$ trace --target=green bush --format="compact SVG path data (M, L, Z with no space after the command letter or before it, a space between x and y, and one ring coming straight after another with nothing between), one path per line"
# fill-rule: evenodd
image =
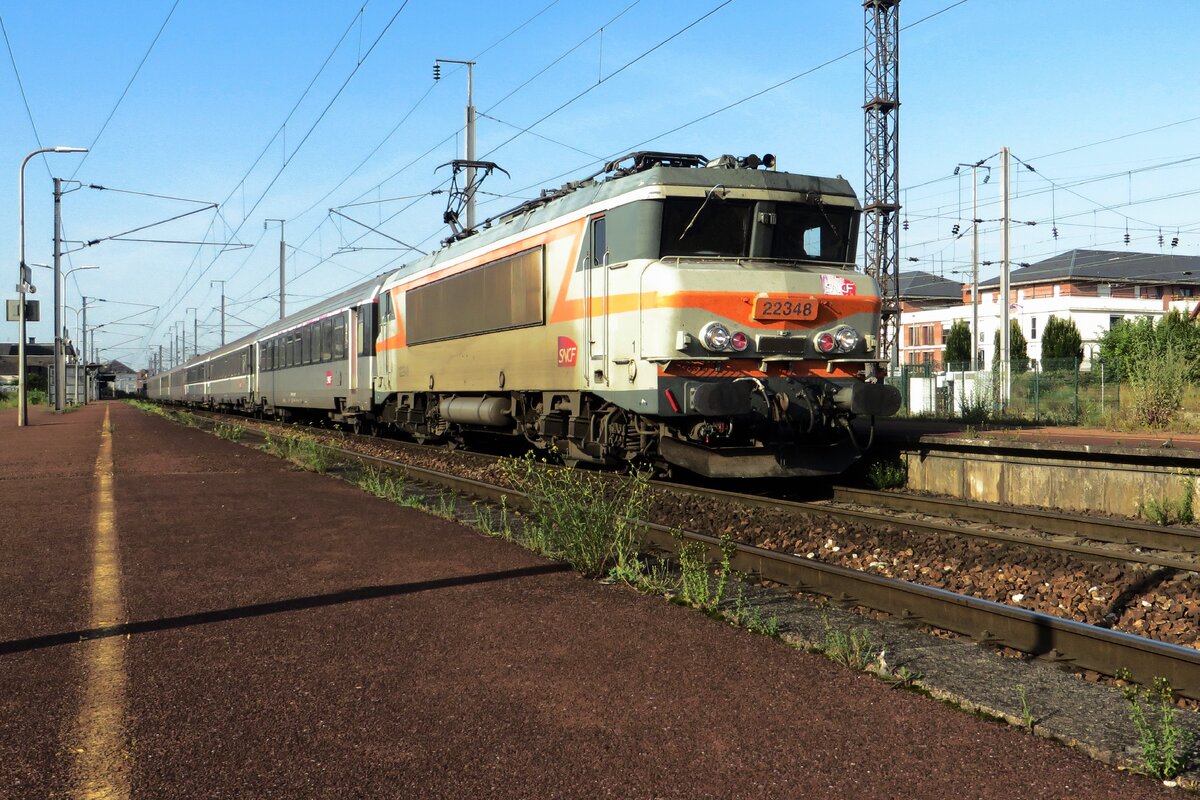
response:
M1165 428L1171 423L1181 408L1189 365L1183 357L1171 349L1161 353L1145 354L1126 365L1127 390L1125 404L1135 423L1150 428Z

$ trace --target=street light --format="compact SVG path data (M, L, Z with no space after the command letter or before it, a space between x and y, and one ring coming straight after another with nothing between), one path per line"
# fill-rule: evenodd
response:
M62 310L66 309L66 278L75 271L99 269L96 265L81 265L58 273L59 280L56 285L55 301L56 311L55 320L56 326L54 343L55 399L55 411L59 413L63 412L65 401L65 341L67 337L65 326L62 320ZM50 265L30 263L28 266L53 269ZM76 378L76 391L72 394L77 396L78 381Z
M25 262L24 170L28 162L36 156L45 153L79 153L88 152L87 148L57 146L33 151L23 159L19 169L18 201L19 209L19 280L17 285L19 325L18 338L18 426L22 427L28 425L27 412L27 398L26 319L27 315L26 302L26 294L35 292L35 288L31 282L29 269Z

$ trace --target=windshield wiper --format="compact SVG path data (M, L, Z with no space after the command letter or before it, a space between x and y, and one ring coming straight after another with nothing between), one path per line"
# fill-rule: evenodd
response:
M709 201L714 195L717 189L726 189L723 184L716 184L707 192L704 200L680 235L678 240L682 241L691 229L707 205ZM720 195L718 199L724 199Z

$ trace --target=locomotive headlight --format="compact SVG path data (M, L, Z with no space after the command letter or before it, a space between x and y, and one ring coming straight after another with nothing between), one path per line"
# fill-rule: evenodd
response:
M734 351L741 352L746 350L749 344L749 338L744 332L736 331L731 334L729 345Z
M833 351L836 346L836 341L834 335L828 332L821 332L815 339L815 344L818 350L823 353L829 353Z
M855 349L859 343L860 339L860 335L854 328L847 326L843 326L838 328L834 335L838 349L843 352L849 352Z
M701 331L700 336L701 341L707 349L715 351L725 350L730 345L731 335L728 329L720 323L716 322L708 323Z

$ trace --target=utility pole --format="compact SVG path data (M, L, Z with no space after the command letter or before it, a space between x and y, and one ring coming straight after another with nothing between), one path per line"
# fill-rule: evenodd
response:
M1002 213L1001 228L1002 232L1001 251L1002 268L1001 273L1000 299L1002 304L1002 322L1000 330L1002 382L1000 402L1002 410L1006 409L1010 397L1011 381L1010 304L1009 294L1010 262L1010 159L1008 147L1002 147L1000 153L1002 165Z
M865 22L865 172L863 213L865 270L879 285L882 309L879 350L880 357L890 357L893 371L899 367L900 323L899 261L899 105L899 0L864 0Z
M224 288L225 280L210 280L210 289L213 284L219 283L221 286L220 324L220 341L222 347L226 342L226 320L225 297Z
M979 326L978 322L979 262L979 233L977 164L972 166L972 232L973 236L972 257L972 323L971 334L972 338L971 353L972 372L982 368L978 358L978 334Z
M54 350L53 357L55 377L55 397L54 406L56 414L64 411L64 397L66 383L64 365L64 343L62 317L62 304L64 300L62 295L61 246L61 215L62 179L54 176L53 183L54 233L53 242L54 250L53 261L54 283Z
M88 365L87 356L87 346L88 342L86 313L88 306L88 298L81 295L81 314L82 318L81 331L81 353L77 355L77 359L82 357L83 361L83 378L84 384L83 401L83 405L87 404L88 397L87 388L87 369ZM78 378L77 383L76 391L78 391Z
M468 90L465 118L465 160L473 163L476 159L475 131L476 127L475 108L473 104L473 68L476 62L467 60L445 59L435 59L434 72L434 80L440 80L440 63L447 63L461 64L467 66L468 78L467 86ZM466 171L467 195L465 230L474 230L476 220L475 201L476 184L475 180L476 174L474 166L467 166Z
M279 319L283 319L286 315L286 280L285 276L286 260L285 227L285 219L267 218L263 222L264 231L268 229L270 222L278 222L280 229L279 258Z
M186 321L182 319L179 323L181 338L180 359L180 363L186 363L187 359L186 336Z
M972 372L983 368L982 359L978 358L979 338L978 308L979 298L979 226L981 222L978 216L978 182L977 178L978 170L984 166L982 161L969 164L959 162L954 171L954 175L958 174L961 167L968 166L972 168L972 234L973 238L972 247L972 311L970 360ZM983 167L989 170L990 177L990 167Z
M185 309L185 316L188 311L192 312L194 317L193 322L193 344L192 353L193 357L198 357L198 308L194 307L189 307ZM186 347L185 349L185 358L186 356Z

